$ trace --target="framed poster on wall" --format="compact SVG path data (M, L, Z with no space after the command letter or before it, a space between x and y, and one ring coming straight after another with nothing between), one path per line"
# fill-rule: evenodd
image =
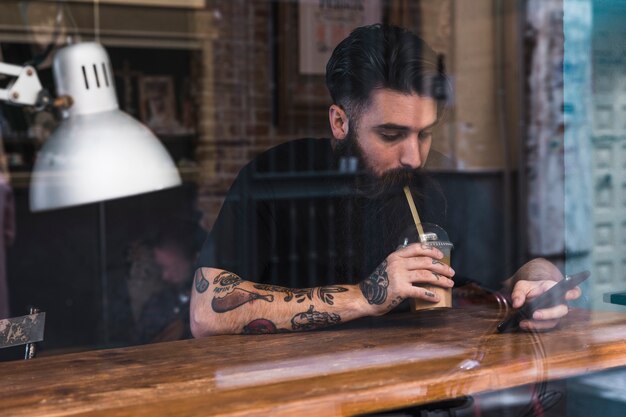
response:
M295 134L328 136L328 111L331 101L324 79L326 64L336 45L355 28L364 24L380 22L384 19L383 4L382 0L303 0L299 2L292 1L278 2L276 9L276 52L277 64L275 68L276 89L275 122L281 134Z
M382 6L380 0L300 0L299 5L299 70L301 74L316 74L323 75L325 71L325 66L333 50L341 40L347 37L355 27L382 22Z

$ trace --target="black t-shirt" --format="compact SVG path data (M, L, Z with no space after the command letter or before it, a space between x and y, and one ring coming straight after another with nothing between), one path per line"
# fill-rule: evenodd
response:
M299 139L277 146L260 155L242 169L229 191L218 217L200 254L198 266L228 270L247 280L295 288L300 288L340 283L345 284L356 283L372 273L376 267L403 242L404 236L416 229L403 192L376 198L369 198L358 191L355 183L359 174L339 171L341 164L334 155L330 139ZM417 207L422 221L438 224L446 229L446 200L434 177L415 195Z

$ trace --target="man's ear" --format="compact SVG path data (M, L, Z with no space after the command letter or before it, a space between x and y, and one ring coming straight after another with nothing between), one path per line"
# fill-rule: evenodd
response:
M347 115L343 109L339 105L333 104L329 109L329 119L330 125L333 135L335 139L340 140L344 139L347 135L349 130L349 123Z

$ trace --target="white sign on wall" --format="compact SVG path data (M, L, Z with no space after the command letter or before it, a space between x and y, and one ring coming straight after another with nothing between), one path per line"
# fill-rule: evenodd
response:
M301 74L324 74L326 64L332 52L339 42L349 35L351 31L357 27L369 24L379 23L382 17L381 4L380 0L301 0L299 4L299 69Z

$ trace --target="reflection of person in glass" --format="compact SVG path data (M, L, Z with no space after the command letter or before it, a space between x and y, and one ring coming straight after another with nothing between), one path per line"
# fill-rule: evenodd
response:
M196 234L195 229L184 224L175 223L165 227L156 237L149 242L153 253L154 261L160 272L160 277L164 285L162 289L151 296L142 307L141 313L137 322L137 343L147 343L177 340L190 337L188 324L189 310L189 282L197 254L198 246L195 239L189 239Z
M412 221L402 190L404 185L410 185L423 221L445 225L447 210L442 194L423 169L431 148L433 128L441 118L443 103L437 100L437 81L443 77L436 55L420 38L405 30L393 26L375 25L356 29L334 51L327 65L326 82L333 100L329 110L330 125L334 139L307 139L292 141L269 150L243 168L234 183L201 253L194 279L191 304L191 330L196 337L228 333L266 333L315 329L361 317L385 314L410 297L437 302L436 294L412 284L424 283L448 288L454 285L455 270L441 262L442 252L420 243L398 248L398 239ZM504 284L516 307L544 292L563 277L558 270L546 260L536 259L525 265ZM533 319L522 323L521 328L552 328L568 312L565 304L535 312ZM361 172L350 175L340 172L346 158L357 159ZM579 288L568 292L567 299L578 298Z

